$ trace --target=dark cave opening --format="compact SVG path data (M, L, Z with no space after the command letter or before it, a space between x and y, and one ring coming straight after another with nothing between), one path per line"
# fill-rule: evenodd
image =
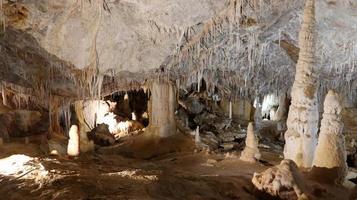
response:
M146 127L147 127L149 123L148 114L148 107L149 95L142 89L138 90L132 90L124 92L115 92L110 95L105 97L104 100L108 103L110 107L110 111L119 116L123 118L123 120L135 120L141 123Z

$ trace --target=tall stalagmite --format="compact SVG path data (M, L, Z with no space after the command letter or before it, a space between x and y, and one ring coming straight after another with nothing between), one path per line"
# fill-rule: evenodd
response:
M165 137L170 136L176 133L176 125L174 117L175 110L176 104L176 92L173 84L167 81L163 80L155 80L151 86L151 98L149 104L149 110L150 118L149 131L161 137Z
M317 173L323 176L329 174L334 181L341 184L346 176L348 167L346 161L347 158L345 144L345 139L342 133L343 128L342 115L342 107L340 98L338 94L333 91L329 91L325 99L324 106L324 110L323 117L321 122L320 133L318 142L313 163L313 170L312 170L315 174Z
M244 149L241 153L240 159L247 162L255 162L255 161L260 159L261 155L258 148L258 143L257 138L254 132L253 124L251 121L248 125L247 132L247 134L245 142L246 145Z
M318 119L318 108L316 94L316 75L314 71L315 51L315 0L306 0L304 12L302 28L299 34L299 45L300 49L299 58L296 68L296 73L294 82L291 93L292 99L287 121L287 125L288 129L285 134L285 140L284 155L285 159L290 159L296 162L297 166L308 168L312 166L312 164L314 153L317 143Z

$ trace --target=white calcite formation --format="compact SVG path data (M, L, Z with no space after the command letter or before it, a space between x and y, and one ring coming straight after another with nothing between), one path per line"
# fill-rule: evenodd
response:
M299 45L300 49L299 58L296 68L295 78L291 93L292 99L287 121L287 127L288 129L285 134L284 158L293 160L300 167L308 168L312 166L313 157L317 143L318 119L319 119L318 112L316 85L316 75L314 71L315 51L315 0L307 0L304 11L303 22L299 37Z
M70 156L79 156L80 152L80 143L79 138L80 138L79 134L79 130L77 125L72 125L69 131L69 138L67 150L67 154Z
M260 191L264 192L270 195L275 197L279 197L279 199L300 199L298 200L308 199L306 192L306 187L302 178L302 176L297 166L293 161L289 160L283 160L279 165L272 167L261 173L254 173L252 181L253 185Z
M148 108L149 109L150 117L149 131L161 137L167 137L172 135L176 133L176 126L174 112L175 114L176 98L176 91L172 83L164 80L155 80L151 86L151 97Z
M288 104L286 94L284 94L279 96L279 106L273 118L274 121L281 121L286 119L288 111Z
M244 149L241 154L240 159L247 162L255 162L255 161L260 159L261 155L258 148L258 143L257 138L254 133L253 124L254 123L250 122L247 129L247 133L246 142L245 140L246 145Z
M329 91L325 99L324 106L324 110L323 117L321 122L320 133L318 142L313 163L313 172L317 174L319 170L322 174L320 175L325 175L327 171L330 171L329 175L333 176L335 183L343 183L344 180L347 174L348 168L346 161L346 156L345 139L342 133L343 128L342 115L342 107L340 98L338 94L333 91Z

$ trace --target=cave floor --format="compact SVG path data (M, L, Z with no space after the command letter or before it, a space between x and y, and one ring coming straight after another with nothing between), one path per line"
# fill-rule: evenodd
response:
M210 153L191 148L184 148L169 152L161 153L155 156L143 157L126 154L127 149L123 151L115 151L111 148L81 155L81 157L74 159L66 157L50 157L43 154L39 145L34 144L11 143L0 146L0 162L9 160L11 167L16 163L10 159L12 154L23 155L16 159L33 159L23 167L12 167L12 175L0 175L0 199L263 199L257 197L251 181L254 172L260 172L280 162L279 154L266 151L262 151L262 159L260 163L250 164L239 160L239 152L231 154L219 153ZM320 199L351 199L351 190L342 187L319 185L323 189L316 190ZM133 150L154 151L158 146L166 147L158 142L154 145L147 146L145 143L135 144L131 141L127 143ZM0 172L7 172L4 167ZM310 184L316 187L316 183ZM117 148L126 149L122 146ZM107 152L116 152L111 154Z

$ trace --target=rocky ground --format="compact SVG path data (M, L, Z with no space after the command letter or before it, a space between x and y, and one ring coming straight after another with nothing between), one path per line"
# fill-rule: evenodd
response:
M188 136L177 136L160 140L140 134L114 146L101 148L92 153L84 154L80 158L73 159L66 157L51 157L44 154L40 145L32 144L25 145L17 142L6 144L0 147L0 162L1 166L0 173L0 193L1 199L132 199L272 199L257 192L251 182L254 172L261 172L280 162L279 154L261 149L262 157L259 163L251 164L239 160L239 152L223 153L210 152L196 148L192 139ZM356 199L356 189L348 189L344 187L318 183L308 179L308 173L303 174L314 199Z

